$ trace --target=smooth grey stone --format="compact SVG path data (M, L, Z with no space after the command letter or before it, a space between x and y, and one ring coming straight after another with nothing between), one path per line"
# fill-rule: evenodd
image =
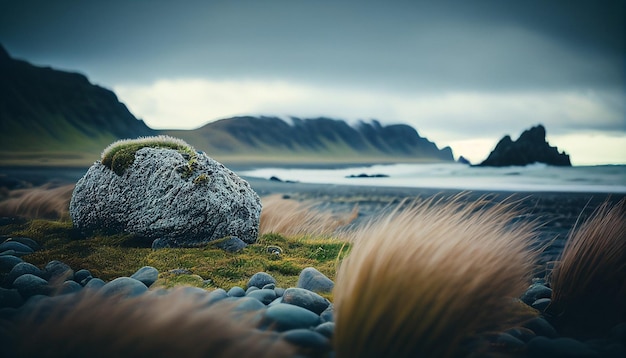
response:
M235 236L231 236L231 237L225 240L219 242L214 245L227 252L234 253L243 250L246 246L247 248L247 243Z
M25 299L35 295L49 295L51 292L51 288L46 280L38 276L31 274L23 274L15 279L13 283L13 288L17 289L21 296Z
M76 282L72 280L68 280L63 282L59 291L58 294L69 294L78 292L82 290L83 286Z
M250 297L237 297L234 302L235 304L233 310L240 312L250 312L262 310L266 309L266 305L259 301L258 299Z
M0 244L0 251L14 250L16 253L29 254L34 252L34 251L31 247L16 241L8 240Z
M255 286L256 287L260 288L268 284L276 284L276 280L270 275L264 272L258 272L253 275L248 282L247 287Z
M255 290L246 295L247 297L251 297L256 299L266 305L270 304L275 298L276 300L276 294L273 289L263 289L259 290Z
M74 277L74 272L69 265L57 260L49 261L44 268L45 273L49 281L54 283L58 282L65 281Z
M508 330L504 332L514 337L526 342L535 337L536 335L533 331L525 327L515 327Z
M282 297L277 297L277 298L272 301L272 302L268 304L268 306L272 306L277 304L282 303Z
M530 305L537 300L543 298L551 298L552 294L552 290L549 288L541 284L532 284L520 298L522 301L528 305Z
M529 329L534 332L538 336L544 336L550 338L554 338L558 336L558 334L553 326L546 320L542 317L536 317L526 322L525 322L523 326Z
M139 281L143 283L149 288L158 278L159 273L157 269L151 266L144 266L138 270L132 275L130 277Z
M29 247L34 251L37 251L41 249L41 246L34 240L30 238L26 237L11 237L10 240L18 242L25 245Z
M531 306L532 308L536 309L541 312L545 311L546 308L550 305L551 301L551 299L549 298L541 298L534 301Z
M255 286L251 286L247 288L245 292L246 295L251 292L254 291L259 290L261 289Z
M311 311L319 315L328 307L330 303L326 299L314 292L305 289L299 288L289 288L284 291L283 297L283 302L286 303L291 304L302 307Z
M34 275L43 279L45 276L44 272L37 267L29 263L25 262L20 262L13 267L6 276L5 281L9 286L20 276L26 274L30 274Z
M335 328L335 323L333 322L325 322L318 325L315 329L315 331L321 334L330 339L333 337Z
M583 343L571 338L561 338L551 339L544 337L535 337L527 343L527 352L529 356L536 357L546 357L563 358L567 357L578 358L589 358L600 357L600 355Z
M107 283L99 290L103 295L110 296L116 296L118 295L126 297L132 297L140 295L149 290L142 282L136 280L129 277L119 277Z
M297 346L305 348L310 349L317 352L324 352L330 350L331 348L330 340L325 336L315 331L308 329L302 329L295 329L284 332L282 336L285 340Z
M285 289L284 288L280 288L276 287L277 288L274 288L275 293L276 292L277 297L282 297L285 291Z
M280 303L269 307L266 311L264 320L268 325L272 326L279 331L283 331L300 328L309 328L317 326L320 322L320 317L314 313L306 309L293 305L282 303Z
M83 269L80 270L76 271L74 274L74 280L79 283L83 282L85 279L93 277L89 270Z
M84 288L89 289L96 290L101 288L106 284L102 279L98 278L93 278L87 282L84 286Z
M0 255L0 272L9 272L13 267L19 263L24 262L21 258L13 255Z
M242 288L238 286L233 286L227 293L228 295L232 297L243 297L246 295L246 291Z
M0 256L8 255L21 257L24 254L18 253L14 250L8 250L0 252Z
M227 298L229 297L227 293L224 289L218 288L208 293L207 300L207 304L209 305Z
M264 289L270 289L274 290L276 287L276 285L274 284L268 284L266 285L265 285L261 288Z
M0 287L0 308L16 308L21 306L24 302L24 300L20 294L17 289L8 289Z
M316 269L312 267L307 267L301 271L297 285L298 288L303 288L315 292L325 293L329 293L333 291L334 284L331 280Z
M321 320L324 322L334 322L334 307L331 303L331 305L329 305L327 309L323 311L320 315Z

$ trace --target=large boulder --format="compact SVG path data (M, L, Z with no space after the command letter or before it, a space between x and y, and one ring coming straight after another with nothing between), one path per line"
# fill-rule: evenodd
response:
M228 236L236 236L247 243L253 243L257 240L261 207L260 199L247 182L218 162L180 141L171 146L143 140L143 142L126 141L106 149L101 161L95 162L77 183L70 202L70 213L74 226L86 232L99 231L131 233L151 241L154 248L195 246ZM169 138L158 137L161 141Z
M507 135L501 139L485 161L479 164L481 166L494 166L498 167L505 166L523 166L535 163L543 163L556 166L571 166L569 155L564 152L559 152L557 148L549 145L545 138L546 136L546 130L542 125L538 125L522 133L517 141L512 141L511 137Z

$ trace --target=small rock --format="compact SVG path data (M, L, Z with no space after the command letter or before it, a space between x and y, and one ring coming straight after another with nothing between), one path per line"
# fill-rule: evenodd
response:
M311 311L319 315L328 307L330 303L325 299L321 296L311 291L305 289L299 288L289 288L285 290L283 297L283 302L286 303L291 304L302 307Z
M51 288L46 280L38 276L31 274L23 274L16 278L13 284L13 288L17 289L21 296L25 299L29 298L36 295L49 295L51 291Z
M527 328L523 327L515 327L506 331L505 333L507 333L514 337L526 342L535 337L536 335L533 331Z
M259 290L261 289L255 286L251 286L247 288L245 292L246 295L251 292L254 291Z
M293 305L283 303L279 303L268 308L265 314L264 320L267 325L275 327L276 330L283 331L301 328L308 328L317 326L320 322L320 317L314 313L306 309Z
M74 277L74 272L71 267L66 264L62 262L57 260L53 260L48 263L44 268L44 270L49 281L54 283L61 282Z
M20 276L26 274L31 274L41 278L45 277L44 272L37 267L29 263L25 262L20 262L13 267L7 275L4 281L9 285L13 284L14 281Z
M285 290L284 288L280 288L278 287L273 290L276 292L277 297L282 297L284 294Z
M19 263L24 262L21 258L13 255L0 255L0 272L9 272L13 267Z
M92 278L91 272L85 269L82 269L74 273L74 281L78 282L79 283L83 282L84 280L88 278Z
M253 275L248 282L247 287L249 287L254 286L259 288L264 286L268 284L276 284L276 280L270 275L264 272L258 272Z
M26 237L11 237L10 240L18 242L25 245L29 247L34 251L37 251L41 249L41 247L37 242L30 238Z
M132 278L128 277L119 277L105 284L100 290L103 295L110 296L114 296L118 295L126 297L133 297L144 293L149 289L142 282Z
M227 252L233 253L236 252L243 250L248 245L243 241L235 236L231 236L230 238L223 240L218 241L215 245L217 247Z
M331 346L329 338L315 331L308 329L295 329L284 332L282 335L285 340L297 346L312 350L316 352L325 352L330 350Z
M242 297L236 299L235 303L234 310L240 312L250 312L262 310L266 308L266 305L259 301L258 299L250 297Z
M272 289L262 289L258 290L254 290L245 296L250 297L257 299L261 302L266 305L270 304L275 298L276 300L276 294L274 290Z
M333 337L335 328L335 323L333 322L325 322L318 325L315 329L315 331L325 336L330 339Z
M507 349L517 349L521 348L525 346L525 342L509 334L505 333L500 333L495 341L498 346L503 347Z
M158 278L159 273L157 269L153 267L149 266L144 266L138 270L132 275L130 277L144 283L146 287L150 287Z
M13 250L17 253L21 255L25 254L29 254L34 252L34 250L28 246L19 242L10 240L8 240L0 244L0 252L9 250Z
M0 308L15 308L19 307L24 303L24 299L22 297L19 293L17 289L6 289L0 287Z
M550 338L554 338L558 336L558 334L553 326L546 320L542 317L536 317L526 322L525 322L524 326L534 332L538 336L544 336Z
M334 322L334 307L331 303L331 305L329 305L327 309L320 314L320 317L323 322Z
M102 279L98 278L93 278L87 282L84 286L84 288L89 289L96 290L101 288L106 284Z
M332 292L334 284L331 280L316 269L312 267L307 267L301 271L297 285L298 288L303 288L313 292L328 293Z
M552 290L544 285L536 283L530 286L525 293L521 296L521 300L528 305L530 305L537 300L543 298L551 298L552 294Z
M243 297L246 295L246 291L242 288L238 286L234 286L227 292L228 296L233 297Z
M72 280L68 280L63 282L59 291L58 294L67 294L76 293L82 290L84 288L80 284Z
M227 293L224 289L218 288L208 293L207 297L207 301L206 304L209 305L227 298L229 297Z
M549 298L542 298L535 300L531 305L532 308L536 309L541 312L544 312L546 308L550 305L551 301L551 299Z
M276 285L272 283L273 284L268 284L263 286L262 289L269 289L274 290L276 286Z

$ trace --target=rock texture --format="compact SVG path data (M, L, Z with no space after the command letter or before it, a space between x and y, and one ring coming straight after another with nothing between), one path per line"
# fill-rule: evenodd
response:
M541 124L523 132L517 141L512 141L511 137L507 135L501 139L485 161L478 165L483 166L522 166L535 163L543 163L556 166L571 166L569 155L564 152L559 152L557 148L549 145L545 138L546 134L546 130Z
M137 150L133 164L120 176L99 162L94 163L76 185L70 204L70 215L75 226L87 232L97 230L132 233L151 241L154 248L195 246L228 236L236 236L248 244L257 240L261 206L259 198L248 183L218 162L199 152L191 167L189 159L176 150L145 147Z

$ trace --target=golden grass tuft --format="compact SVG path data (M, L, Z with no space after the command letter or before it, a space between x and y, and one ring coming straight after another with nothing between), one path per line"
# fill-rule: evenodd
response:
M333 234L338 229L348 224L358 217L358 207L355 206L350 214L337 215L329 212L323 212L315 209L316 202L310 201L301 202L291 199L285 199L281 194L264 197L262 200L263 207L260 218L260 234L275 233L287 236L327 236Z
M626 317L626 201L622 200L613 207L606 203L599 207L585 223L570 235L563 252L552 273L551 284L553 291L552 302L548 310L556 327L562 333L583 339L601 336Z
M91 293L55 298L55 308L49 313L45 304L40 304L31 309L31 316L21 320L11 332L14 336L9 348L16 347L16 356L23 357L188 357L292 357L295 352L294 348L270 332L253 329L254 317L235 311L232 303L220 302L207 306L205 297L194 295L180 288L166 294L150 293L124 300Z
M67 218L69 215L69 204L74 185L55 186L48 184L36 188L20 189L9 191L6 199L0 202L0 216L18 216L32 219L36 218L49 219L56 219Z
M500 204L488 208L484 200L462 205L458 200L444 204L428 201L424 203L409 203L408 208L396 210L347 235L354 247L339 267L333 294L336 314L335 351L338 357L450 357L464 354L463 343L489 331L502 329L526 319L514 297L519 297L528 285L536 253L529 250L529 241L534 235L533 224L510 225L514 215L510 205Z

